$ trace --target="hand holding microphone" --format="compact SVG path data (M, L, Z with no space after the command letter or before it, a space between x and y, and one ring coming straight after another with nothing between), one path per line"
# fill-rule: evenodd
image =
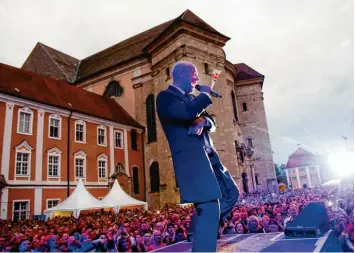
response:
M211 82L211 86L205 85L196 85L195 87L198 91L203 92L205 92L209 94L214 97L221 98L222 98L222 95L212 90L214 86L216 83L217 79L218 79L221 72L220 70L214 69L213 70L212 78Z
M221 97L223 96L218 93L212 90L210 86L206 85L195 85L195 87L198 91L203 92L205 92L209 94L214 97L221 98L223 98Z

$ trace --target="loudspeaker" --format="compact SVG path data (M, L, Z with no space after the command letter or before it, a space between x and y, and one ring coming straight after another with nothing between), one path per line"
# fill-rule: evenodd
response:
M324 202L310 202L286 227L284 231L285 236L296 237L316 237L320 236L323 232L327 232L330 228L329 218L327 212L326 207Z

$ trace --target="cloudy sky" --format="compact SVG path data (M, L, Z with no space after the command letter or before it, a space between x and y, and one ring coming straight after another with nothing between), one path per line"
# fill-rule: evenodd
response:
M347 147L353 147L354 87L354 47L353 0L250 0L216 1L196 0L192 1L134 0L97 1L83 0L39 1L35 0L25 1L0 0L0 62L20 67L38 41L79 59L84 58L131 36L178 16L188 8L219 31L232 38L225 47L227 59L233 63L243 62L265 75L264 90L265 104L275 163L287 162L288 157L300 144L308 150L321 153L344 151L345 145L342 135L348 136Z

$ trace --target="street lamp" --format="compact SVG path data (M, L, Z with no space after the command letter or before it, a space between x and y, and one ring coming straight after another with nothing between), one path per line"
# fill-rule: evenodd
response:
M348 138L346 137L348 136L343 135L341 136L344 141L344 146L346 151L347 149L347 147L346 142Z

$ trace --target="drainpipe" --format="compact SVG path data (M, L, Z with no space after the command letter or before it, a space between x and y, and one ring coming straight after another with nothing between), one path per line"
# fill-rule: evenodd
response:
M67 197L69 197L70 193L70 177L69 179L70 173L70 168L69 170L70 162L70 134L71 130L70 129L70 120L73 112L71 110L70 112L70 116L68 118L68 125L67 144Z
M146 203L147 199L147 192L146 188L147 189L146 185L147 179L146 181L146 176L145 159L145 142L144 144L145 138L144 139L145 135L145 132L143 131L141 136L142 140L142 144L143 156L143 164L144 180L144 200Z

